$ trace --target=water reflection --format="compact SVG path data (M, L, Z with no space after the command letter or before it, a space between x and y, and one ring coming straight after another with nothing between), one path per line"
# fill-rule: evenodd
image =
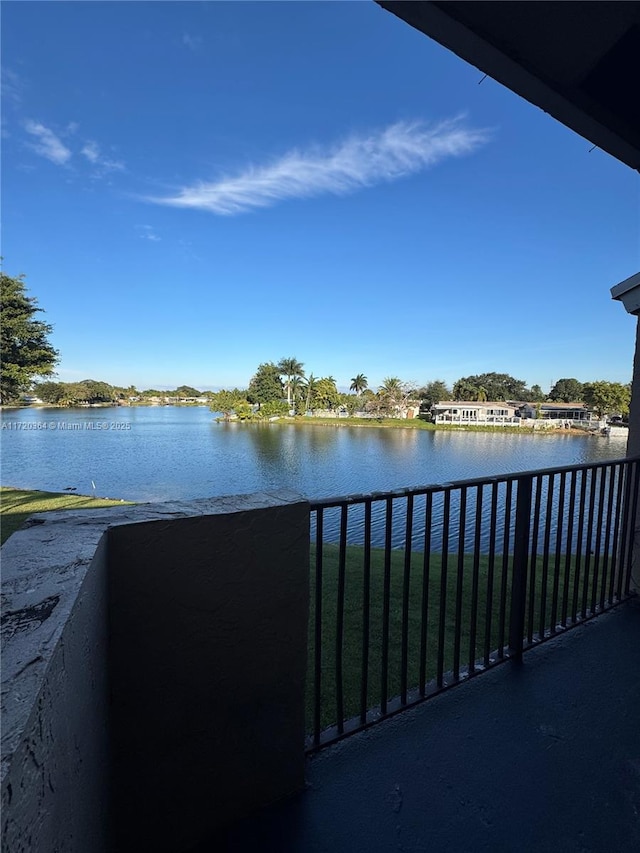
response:
M205 408L141 407L109 409L27 409L3 411L2 445L2 482L19 487L58 490L74 486L79 493L90 493L93 479L99 495L139 500L186 499L286 487L312 498L396 489L504 473L624 457L625 443L604 438L484 433L452 433L409 429L334 427L314 425L217 423ZM64 430L43 428L50 422L122 424L129 428Z

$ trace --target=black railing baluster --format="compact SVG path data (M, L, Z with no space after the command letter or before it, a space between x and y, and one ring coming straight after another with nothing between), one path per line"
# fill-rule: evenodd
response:
M617 586L617 598L621 599L623 592L627 563L632 551L633 533L634 523L631 515L632 491L632 474L630 466L626 466L624 473L624 495L622 505L622 517L620 539L620 553Z
M390 495L386 500L384 564L383 607L382 642L381 681L381 691L380 708L383 715L387 713L388 691L388 680L390 613L391 569L392 536L393 514L393 499Z
M493 600L494 577L495 563L498 492L499 488L499 484L495 481L492 485L490 519L489 546L487 574L487 591L485 615L485 634L484 655L483 662L485 667L489 667L491 658L492 644Z
M626 466L621 464L617 466L617 484L615 504L615 517L612 549L610 579L609 582L609 602L613 603L615 594L616 582L620 572L619 543L623 509L623 494Z
M446 689L466 670L471 677L483 659L485 669L509 656L520 659L525 647L594 616L629 596L640 476L640 458L485 478L407 490L310 502L312 514L310 531L315 540L314 591L310 625L310 665L313 689L308 690L310 727L307 749L313 751ZM415 588L413 537L423 542L421 593ZM433 546L440 552L439 604L432 597L433 567L439 564ZM380 700L375 713L371 708L378 696L378 684L373 688L372 667L379 667ZM400 501L406 501L404 540L400 534ZM456 576L449 578L451 557L456 554ZM425 496L424 514L414 498ZM339 518L325 513L328 508L340 509ZM323 647L329 636L336 653ZM393 550L405 550L401 561ZM492 657L497 635L497 661ZM443 495L435 507L434 495Z
M460 671L462 604L463 595L465 550L467 491L466 487L462 487L460 494L460 504L458 538L458 552L455 609L454 642L453 665L453 678L458 681Z
M364 506L364 543L363 566L363 614L362 637L362 662L360 708L360 719L362 725L366 722L368 707L369 654L370 630L371 554L371 535L372 503L371 499L366 499Z
M533 513L533 521L531 541L531 552L530 571L527 639L529 645L533 644L533 639L535 620L535 607L538 599L536 587L540 518L542 492L542 476L538 475L535 479L535 503Z
M635 539L635 530L638 507L638 482L640 478L640 467L637 462L632 462L632 469L633 484L632 489L632 503L629 524L629 544L627 556L627 562L625 574L624 589L625 596L628 596L630 592L631 579L633 567L633 546Z
M322 708L321 704L322 690L322 625L323 611L322 607L323 585L323 573L322 569L323 555L323 510L320 506L316 511L316 553L315 570L314 645L314 743L319 746L322 723Z
M567 519L566 547L561 617L561 625L566 628L568 610L570 581L572 564L571 560L574 522L577 478L577 472L570 472L571 481L569 497L569 505Z
M550 536L553 514L554 475L549 473L547 485L547 497L543 547L542 570L539 623L538 635L541 640L545 638L546 629L547 611L548 575L549 565Z
M562 541L566 482L566 472L560 473L560 483L557 508L556 537L556 541L552 595L550 630L552 634L556 633L557 621L561 562L563 539Z
M445 634L446 622L447 580L448 569L449 523L451 495L448 489L444 492L443 511L443 528L442 539L441 574L439 612L438 637L437 668L437 687L442 688L444 679Z
M338 578L338 584L336 610L336 659L335 666L336 688L336 709L338 732L342 734L344 727L343 666L344 638L345 579L346 571L347 520L348 506L343 505L341 509L339 551Z
M480 558L482 527L483 486L479 485L476 490L476 510L472 578L471 603L469 634L469 654L468 671L470 676L475 673L478 602Z
M426 686L427 650L429 617L430 589L431 539L433 496L432 492L427 492L425 499L425 534L423 560L422 589L421 618L420 653L419 676L419 689L421 697L425 697Z
M402 608L401 647L401 704L406 706L408 683L409 633L409 605L411 570L411 556L413 521L414 498L412 494L408 494L407 499L405 534L405 547L404 562Z
M582 566L581 562L583 546L585 511L587 485L588 481L587 474L587 469L581 470L580 487L580 491L578 515L578 525L574 574L574 584L572 608L572 624L576 623L578 615L581 575Z
M606 489L606 467L600 470L600 487L598 501L595 548L593 571L593 579L591 603L591 612L595 612L598 601L598 591L600 563L604 514L604 509Z
M525 629L525 616L527 581L527 571L531 515L531 504L533 479L531 475L518 477L517 482L516 510L511 601L509 629L509 656L520 658L522 654Z
M606 469L608 477L607 507L605 529L601 588L600 601L599 606L602 611L605 607L610 557L611 531L613 514L615 476L615 470L614 466L608 466Z
M587 522L587 530L585 546L584 575L584 581L582 593L582 618L585 619L588 611L588 598L590 574L594 517L597 477L597 469L593 469L591 472L589 494L589 502Z
M509 480L506 487L505 506L505 518L503 540L502 567L499 616L498 656L499 660L504 658L504 653L506 629L506 611L508 582L509 560L509 551L511 524L513 481Z

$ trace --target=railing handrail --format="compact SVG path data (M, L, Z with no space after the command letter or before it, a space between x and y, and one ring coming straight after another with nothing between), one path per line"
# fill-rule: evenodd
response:
M427 485L366 493L358 493L349 495L326 498L309 499L310 510L324 509L367 502L389 498L398 498L450 491L460 488L511 482L524 478L569 472L598 469L627 463L640 462L640 456L632 456L598 462L591 462L529 470L506 474L475 478L455 480Z
M526 650L609 609L635 594L630 590L635 521L640 491L640 455L399 489L310 501L314 592L312 613L313 709L308 751L320 748L506 660L520 659Z

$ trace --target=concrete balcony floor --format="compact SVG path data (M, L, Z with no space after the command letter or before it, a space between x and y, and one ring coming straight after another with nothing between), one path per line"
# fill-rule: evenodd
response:
M223 831L193 853L220 851L370 852L485 851L496 853L535 851L590 853L640 850L640 602L633 600L527 653L521 666L510 662L317 755L308 762L307 790Z

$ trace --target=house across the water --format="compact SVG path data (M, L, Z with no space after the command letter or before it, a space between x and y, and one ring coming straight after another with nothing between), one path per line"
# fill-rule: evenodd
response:
M597 422L598 419L594 412L590 410L581 402L563 403L523 403L518 405L518 411L523 419L543 419L567 421L584 425L593 422Z
M516 407L513 403L484 401L444 401L432 406L432 411L436 424L478 425L505 426L520 426L520 417L516 415Z

